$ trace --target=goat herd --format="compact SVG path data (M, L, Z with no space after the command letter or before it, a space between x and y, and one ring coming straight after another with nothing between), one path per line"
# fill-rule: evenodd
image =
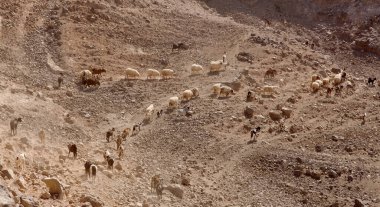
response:
M330 77L322 78L318 75L312 75L310 87L314 93L325 87L327 96L331 96L332 91L335 89L335 94L338 95L340 94L344 85L348 88L354 88L354 83L344 70L334 76ZM126 128L116 136L116 148L119 160L123 159L124 151L123 143L130 134L132 136L140 131L142 123L137 123L131 128ZM93 69L89 70L84 70L80 72L81 83L87 87L94 85L100 85L99 76L107 70L104 69ZM200 96L198 88L183 91L181 98L175 96L169 98L168 109L177 109L179 105L179 100L188 101L192 98ZM147 69L147 79L160 78L172 78L176 73L170 69L164 69L160 72L153 69ZM217 96L234 94L234 90L227 86L217 83L212 86L213 93ZM159 198L161 198L163 189L162 179L160 175L156 175L151 178L151 190L155 190ZM95 181L97 170L95 162L86 160L84 166L87 178L91 178ZM222 60L215 61L211 61L210 66L210 72L220 71L222 65L226 65L226 54L224 54ZM109 169L113 169L115 161L107 149L103 155ZM133 78L139 78L140 74L137 70L130 68L125 69L126 79ZM17 126L22 120L22 118L17 118L10 121L11 135L16 135L17 131ZM78 149L76 144L71 143L67 146L69 151L68 156L72 153L75 159L77 156ZM191 67L191 75L198 74L204 70L202 66L194 63ZM108 144L114 136L116 130L113 128L106 132L105 137ZM256 141L256 136L260 131L262 127L256 127L250 130L250 137ZM273 78L278 73L273 68L266 71L264 78ZM149 118L153 113L155 107L152 103L145 111L145 118ZM17 166L22 166L25 161L25 154L23 153L16 157ZM265 86L261 89L265 92L273 92L276 86ZM185 112L186 116L191 116L192 112L188 106L178 111ZM376 79L375 77L369 77L366 84L373 86ZM39 136L42 143L45 143L45 132L41 129ZM249 101L253 99L253 91L248 91L246 100ZM63 84L63 74L61 73L58 79L58 88ZM175 45L173 49L183 48L183 45ZM158 110L157 117L162 115L163 110Z

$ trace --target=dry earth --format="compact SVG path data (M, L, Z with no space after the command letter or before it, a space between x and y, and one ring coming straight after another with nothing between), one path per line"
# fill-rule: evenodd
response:
M380 77L379 67L380 45L380 5L378 1L328 0L259 1L255 0L103 0L99 1L77 0L5 0L0 3L0 205L37 206L176 206L204 207L239 206L245 207L268 206L319 206L342 207L380 206L380 107L379 86L369 87L366 83L368 76ZM116 142L106 143L105 132L114 126L119 131L143 120L144 109L152 103L159 109L164 109L163 116L144 124L137 135L129 137L125 143L125 155L122 160L116 159L115 170L107 170L102 154L107 149L116 157ZM333 75L331 71L344 68L347 72L355 88L344 87L342 95L325 96L326 88L312 94L309 86L312 74ZM194 86L200 88L200 97L180 105L190 105L194 113L191 117L167 109L168 98ZM108 71L101 79L101 86L85 89L78 84L79 72L90 67L104 68ZM190 75L190 65L197 62L207 68L210 61L220 59L226 50L228 64L225 71L215 74ZM150 177L160 173L165 186L183 194L182 199L165 189L161 201L150 190ZM149 68L172 68L178 74L173 80L145 80L145 71ZM66 193L63 199L54 199L42 180L47 177L57 178L65 188ZM262 96L254 91L254 101L245 102L247 92L267 84L280 86L275 96ZM228 98L211 97L211 86L219 82L232 86L237 92ZM99 171L95 182L88 180L84 172L84 160L96 161ZM283 107L293 110L291 116L280 122L273 121L268 114ZM143 74L140 80L125 80L123 70L128 67L136 68ZM16 155L23 152L27 155L26 168L21 171L15 167ZM11 136L9 126L10 119L23 117L16 136ZM69 141L78 144L78 159L67 158ZM262 126L257 142L250 142L249 128ZM236 57L241 52L251 53L254 59L251 63L238 61ZM183 42L189 45L189 49L171 52L172 43ZM272 79L264 79L264 73L269 69L276 69L279 73ZM43 128L48 138L45 145L40 142L37 134ZM57 79L61 71L64 75L63 87L56 89ZM246 118L243 114L247 106L253 108L253 118ZM363 113L367 114L365 125L361 123ZM189 185L183 185L183 180L189 181Z

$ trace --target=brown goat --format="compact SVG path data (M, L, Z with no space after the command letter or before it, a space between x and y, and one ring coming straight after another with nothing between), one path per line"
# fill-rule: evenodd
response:
M17 129L18 123L22 122L22 118L16 118L12 120L11 119L10 125L11 131L11 135L16 135L17 133Z
M71 152L73 152L74 158L78 157L77 156L77 148L76 144L74 144L71 143L69 144L68 145L69 152L68 155L69 158Z

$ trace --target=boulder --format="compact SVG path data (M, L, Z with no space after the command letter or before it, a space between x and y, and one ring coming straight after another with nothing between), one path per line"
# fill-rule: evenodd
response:
M64 188L62 184L55 178L45 178L41 180L45 183L49 190L49 192L52 196L54 195L58 195L58 199L63 199L64 197Z
M5 169L1 171L1 174L4 179L14 179L15 177L14 172L10 169Z
M7 188L1 185L0 186L0 206L15 206L15 202L13 198L12 198L10 193L7 189Z
M23 177L21 176L20 178L15 181L15 185L16 184L21 188L26 189L27 187L27 183Z
M100 207L104 206L104 203L98 198L91 195L83 195L80 197L80 201L81 203L85 203L87 202L91 203L92 207Z
M172 193L175 196L181 199L183 198L184 191L181 189L180 185L176 184L174 185L170 185L164 188L165 189Z
M359 199L355 199L354 203L354 207L365 207L366 206L363 201Z
M280 121L282 118L282 116L280 112L278 111L270 111L269 113L269 117L274 121Z
M38 207L39 205L38 201L36 201L33 197L29 196L22 196L20 199L21 204L25 207Z

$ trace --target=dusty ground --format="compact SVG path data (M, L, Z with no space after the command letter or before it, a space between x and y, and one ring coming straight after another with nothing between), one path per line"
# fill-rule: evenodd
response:
M24 194L30 197L41 206L87 206L81 196L90 195L103 206L142 206L144 201L150 206L251 206L334 206L380 206L380 181L379 86L370 87L365 84L370 75L380 77L379 66L380 44L378 32L380 28L379 5L376 1L281 1L209 0L205 1L149 0L115 0L93 1L51 0L15 0L0 2L0 165L3 170L12 169L15 173L14 179L7 179L3 171L0 181L11 193L17 203ZM159 109L164 109L163 116L145 124L137 135L128 138L125 144L125 158L117 161L118 169L108 170L101 154L107 149L116 157L116 142L106 143L105 132L114 126L119 131L143 120L144 109L152 103ZM325 89L312 94L309 87L312 74L331 74L331 68L345 68L356 87L352 89L344 88L342 96L325 97ZM190 117L166 110L168 98L192 87L200 88L200 97L180 105L190 105L195 113ZM107 69L99 88L84 89L77 84L79 71L91 67ZM197 62L207 68L210 61L220 59L226 50L229 64L223 73L190 76L190 65ZM62 200L40 198L47 189L41 179L54 176L67 186L67 196ZM150 190L150 177L160 173L166 187L179 185L184 192L182 200L165 189L161 201ZM149 68L173 68L178 75L175 79L146 81L144 71ZM235 94L228 98L211 97L211 86L218 82L238 86ZM261 96L256 92L254 102L245 102L246 93L266 84L280 86L276 96ZM272 121L268 113L284 106L293 110L291 117L283 120L285 128L280 129L280 123ZM94 184L84 176L84 160L92 160L98 164L100 171ZM137 68L144 76L138 80L124 80L123 68ZM20 151L27 154L27 166L22 172L16 168L14 159ZM79 150L78 159L67 158L67 145L70 141L77 143ZM10 136L9 121L16 117L23 117L16 136ZM262 126L257 142L251 143L247 128ZM253 63L239 62L236 57L239 52L250 52L253 56ZM188 50L170 51L174 42L184 42L190 46ZM280 72L272 79L264 79L264 72L271 68ZM42 128L47 133L47 143L43 146L37 134ZM254 109L253 118L246 118L243 112L248 105ZM64 72L63 88L56 89L59 72ZM190 185L180 185L184 178L190 180ZM361 115L367 114L366 123L362 125ZM19 178L25 178L25 183L20 187ZM66 114L70 114L72 120L65 119Z

